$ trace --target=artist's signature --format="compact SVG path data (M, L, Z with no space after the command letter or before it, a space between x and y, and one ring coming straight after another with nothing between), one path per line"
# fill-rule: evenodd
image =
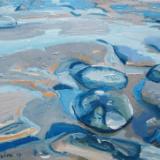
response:
M14 158L12 159L16 158L17 159L22 157L22 153L0 153L0 159L4 159L9 160L7 159L11 158L9 159Z

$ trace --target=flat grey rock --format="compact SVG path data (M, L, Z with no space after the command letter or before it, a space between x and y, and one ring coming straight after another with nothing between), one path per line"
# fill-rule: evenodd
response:
M160 106L160 83L157 83L150 81L147 80L144 85L143 89L142 90L142 97L144 101L148 103L153 105Z
M17 23L15 19L9 16L0 16L0 29L7 28L13 28L17 26Z
M154 60L150 57L145 55L143 55L140 53L135 49L131 48L127 46L114 46L114 50L116 54L119 58L125 65L134 66L152 66L156 64Z

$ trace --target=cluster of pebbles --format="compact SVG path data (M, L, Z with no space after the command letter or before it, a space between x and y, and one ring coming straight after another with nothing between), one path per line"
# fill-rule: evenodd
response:
M110 137L106 136L100 137L101 133L105 134L109 133L113 133L123 128L132 120L133 116L133 109L131 104L127 96L123 93L123 89L127 86L128 82L127 75L117 70L110 67L92 65L77 59L73 59L63 63L59 66L55 72L56 76L64 78L64 84L59 84L53 87L54 90L58 92L60 96L60 100L64 108L69 107L70 114L74 114L76 119L87 126L89 129L94 130L96 134L87 130L77 126L64 123L64 124L55 124L51 127L46 136L46 140L55 137L56 137L57 129L56 125L59 127L58 132L69 133L61 139L61 138L56 141L52 141L52 146L53 150L56 149L61 152L66 151L72 153L72 149L61 150L61 144L65 143L70 144L73 148L76 146L84 146L88 150L90 149L85 146L94 148L101 151L105 151L111 154L113 158L120 159L133 159L146 158L148 151L148 147L143 147L138 143ZM157 65L150 69L147 75L147 81L158 84L159 80L159 66ZM73 83L67 84L63 75L61 74L67 75L72 77ZM151 148L153 153L157 152L155 147ZM152 104L155 100L148 102L146 97L146 102ZM142 90L142 96L145 101L143 93L144 87ZM73 98L66 99L71 96ZM156 159L158 155L155 154ZM86 155L85 151L83 154ZM102 157L103 153L100 157ZM70 102L66 101L69 100Z
M98 131L107 133L116 131L125 126L131 119L133 115L133 109L131 104L127 96L123 93L122 89L126 87L128 80L127 76L123 73L117 70L110 67L99 66L95 66L91 65L79 60L71 60L66 63L64 68L68 71L70 75L79 85L79 89L81 92L74 98L72 103L73 107L74 114L76 115L77 119L86 125ZM57 76L59 74L63 74L62 66L59 67L62 68L56 71ZM64 91L69 88L63 87ZM73 90L74 88L70 86L70 90ZM53 87L57 90L60 88L57 87Z

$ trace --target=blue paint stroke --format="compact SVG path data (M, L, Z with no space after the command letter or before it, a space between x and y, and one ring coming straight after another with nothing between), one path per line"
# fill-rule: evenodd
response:
M149 112L147 112L148 114L153 116L153 115L160 118L160 114L158 113L160 113L160 109L158 109L158 107L154 105L149 104L144 101L143 100L142 96L141 92L142 94L142 89L145 83L145 80L147 79L145 79L141 80L137 85L136 84L133 90L133 94L136 100L140 105L140 107L141 107Z
M73 103L77 96L77 95L81 93L81 91L76 89L74 89L71 87L66 85L60 84L59 84L55 86L54 85L53 89L58 92L58 93L60 97L60 101L63 107L63 111L69 116L75 119L76 118L74 114L73 107L72 108Z
M132 121L132 127L136 134L143 138L144 141L148 143L152 143L156 146L160 147L160 135L159 128L155 127L157 128L152 129L152 131L150 134L148 131L147 120L148 120L154 117L158 119L160 118L160 109L157 107L153 105L147 103L143 101L141 93L143 87L146 80L147 79L143 79L136 85L133 91L134 96L137 101L139 104L144 110L139 116L134 116L133 120Z
M13 148L15 148L21 145L22 145L36 141L37 141L40 139L36 137L29 137L31 136L21 139L9 142L1 143L0 144L0 152Z
M78 126L73 124L69 124L61 122L57 123L56 123L51 126L49 130L46 134L45 139L47 139L55 137L63 133L65 134L76 133L80 132L83 133L90 134L92 133Z
M127 46L113 46L114 50L116 54L119 58L124 64L127 64L128 61L133 63L137 63L138 61L138 63L143 62L141 63L145 62L148 62L153 61L152 58L149 57L144 55L141 55L138 51ZM146 63L145 66L146 66L150 65Z
M160 52L160 37L149 37L144 40L145 44L153 48L157 51Z
M150 69L146 75L146 78L150 80L151 81L155 82L156 83L160 83L160 65L156 65L154 66Z

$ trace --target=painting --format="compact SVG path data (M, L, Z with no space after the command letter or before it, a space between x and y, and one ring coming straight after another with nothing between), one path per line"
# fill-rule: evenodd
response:
M160 0L38 0L0 0L0 160L41 160L45 159L50 160L160 160Z

